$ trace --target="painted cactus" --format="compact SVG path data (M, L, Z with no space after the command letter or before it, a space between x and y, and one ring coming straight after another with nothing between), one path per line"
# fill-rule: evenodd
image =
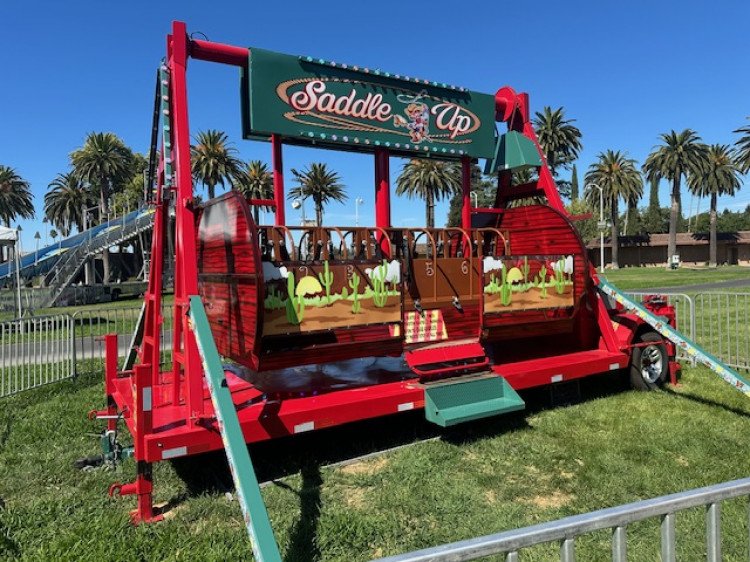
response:
M326 300L328 305L330 305L332 301L331 300L330 289L333 283L333 273L329 269L329 265L328 260L324 260L324 270L322 273L318 273L318 278L321 284L325 288Z
M564 293L565 289L565 275L564 270L565 260L564 258L559 260L556 264L554 268L554 283L556 291L560 295Z
M357 273L353 273L352 277L350 278L348 283L350 288L352 289L353 300L352 309L352 313L355 314L359 313L361 310L361 304L359 300L359 294L358 289L360 282L360 277Z
M547 270L546 265L542 265L539 274L539 281L538 285L540 289L540 298L547 298Z
M303 295L296 296L295 292L296 288L294 273L290 272L287 278L287 287L288 297L286 301L286 316L289 323L293 325L299 325L302 321L304 317L305 304Z
M512 298L512 289L510 280L509 280L505 269L504 267L501 271L500 298L501 303L504 307L510 305Z
M372 275L373 291L373 303L376 307L381 308L385 306L388 297L385 280L387 275L387 262L384 260L382 265L378 266L375 270L373 277Z

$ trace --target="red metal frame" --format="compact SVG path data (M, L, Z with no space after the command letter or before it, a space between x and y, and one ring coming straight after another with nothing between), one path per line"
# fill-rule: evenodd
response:
M121 414L134 438L137 473L134 483L113 485L109 493L134 494L138 499L133 522L158 520L160 516L153 511L151 465L155 462L221 448L222 443L206 387L195 338L188 324L189 297L198 294L197 227L191 171L186 75L188 58L244 67L248 64L249 49L201 40L189 40L184 22L175 22L168 38L166 63L170 79L170 115L172 123L172 146L162 146L162 158L174 162L174 183L165 180L161 163L156 192L152 266L145 301L145 325L138 363L131 372L117 373L117 336L106 339L107 355L105 378L107 408L99 416ZM266 401L262 393L247 382L227 372L227 380L237 407L241 426L248 443L424 407L424 389L413 379L278 401ZM538 358L493 366L515 388L527 388L626 367L630 350L613 329L610 316L598 296L592 304L601 336L600 347L560 358ZM543 160L538 183L515 187L516 196L545 196L550 206L567 216L529 119L528 96L504 87L495 95L497 119L533 140ZM167 373L160 370L160 355L162 274L170 198L176 210L173 367ZM375 150L375 225L382 232L391 226L389 152L384 149ZM501 218L506 202L511 199L510 173L500 172L497 204L491 209L471 209L471 159L462 158L462 229L471 229L471 211L496 213ZM281 137L271 136L274 186L275 225L284 225L284 185ZM390 251L390 243L384 235L380 245L387 256ZM114 418L108 417L108 428L114 428Z

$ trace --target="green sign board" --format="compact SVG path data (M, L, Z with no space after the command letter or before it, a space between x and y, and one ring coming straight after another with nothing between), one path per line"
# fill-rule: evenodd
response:
M494 96L438 83L304 57L291 56L258 49L251 49L247 74L243 78L243 134L245 138L266 139L272 134L279 134L285 142L367 152L384 148L395 154L429 156L444 158L493 158L495 151L496 138Z

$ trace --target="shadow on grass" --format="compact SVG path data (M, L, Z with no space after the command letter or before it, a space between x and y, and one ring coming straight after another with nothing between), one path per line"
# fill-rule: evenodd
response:
M301 469L301 487L298 492L282 481L274 481L275 485L298 495L300 503L300 515L289 534L290 538L288 548L284 558L284 562L307 562L319 560L321 555L316 539L318 522L321 509L321 487L323 482L319 465L310 463Z
M427 421L422 411L407 412L391 416L362 421L308 433L251 444L249 450L259 482L274 481L298 473L302 473L310 467L318 467L345 462L359 457L421 442L434 437L455 444L468 443L481 439L498 436L504 433L528 429L527 416L555 407L561 407L613 395L629 388L625 377L620 373L613 373L576 382L574 393L566 392L567 401L557 406L555 397L549 387L528 390L521 393L527 408L521 412L478 420L449 428L441 428ZM172 463L179 477L185 481L190 495L215 492L224 493L232 490L233 486L224 451L215 451L198 456L175 459Z
M739 409L717 401L687 392L677 392L670 388L665 387L662 391L673 396L701 404L706 406L719 408L729 413L748 418L750 418L750 414L745 410Z

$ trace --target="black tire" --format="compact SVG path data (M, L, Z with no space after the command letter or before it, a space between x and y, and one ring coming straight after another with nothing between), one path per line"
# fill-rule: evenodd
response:
M646 332L636 339L636 343L649 343L653 345L642 346L633 348L630 367L630 379L632 387L637 390L650 391L662 387L667 380L669 371L669 360L666 347L661 336L654 332Z

